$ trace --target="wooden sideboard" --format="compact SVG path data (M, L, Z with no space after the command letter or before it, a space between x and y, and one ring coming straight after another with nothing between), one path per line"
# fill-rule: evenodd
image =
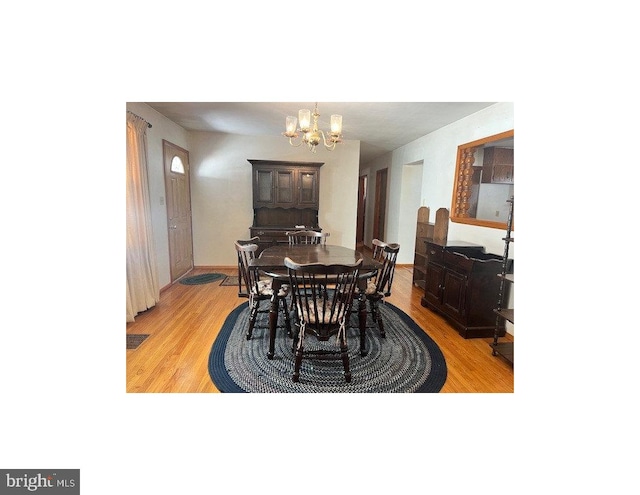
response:
M503 262L502 256L486 253L483 246L461 241L440 241L426 240L426 273L424 295L421 300L422 305L444 316L463 338L493 337L496 330L496 317L493 310L499 297L500 281L498 274L502 272ZM502 337L505 332L504 327L497 330ZM509 269L513 268L509 262Z
M253 225L249 228L251 237L260 236L260 251L271 244L288 242L285 232L295 230L312 230L321 231L318 222L320 175L320 167L324 164L319 162L299 162L249 159L252 166L253 216Z

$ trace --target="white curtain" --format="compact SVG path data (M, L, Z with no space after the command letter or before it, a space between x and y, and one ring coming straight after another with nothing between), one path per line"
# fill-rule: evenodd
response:
M126 210L127 214L126 231L126 322L132 322L138 313L154 306L159 300L159 290L155 254L153 243L147 168L147 138L146 134L147 122L134 114L127 112L127 139L126 144L127 158L126 181Z

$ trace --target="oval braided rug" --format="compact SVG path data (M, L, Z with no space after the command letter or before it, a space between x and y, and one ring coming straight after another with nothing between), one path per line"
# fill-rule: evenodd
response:
M230 313L212 347L209 358L209 374L220 392L287 393L379 393L402 392L439 392L446 381L447 367L443 354L435 342L404 312L389 303L379 304L385 326L386 338L381 338L377 326L368 328L366 335L366 349L370 352L365 356L360 356L358 322L357 315L353 315L348 333L352 378L350 384L344 381L342 361L339 357L303 358L299 383L293 383L294 358L291 338L287 337L282 315L280 315L276 337L275 355L272 360L267 359L268 341L268 314L259 314L251 341L247 341L245 336L248 323L248 304L243 304ZM305 341L305 349L328 347L335 348L336 344L335 338L320 343L311 335ZM367 325L374 325L369 315Z

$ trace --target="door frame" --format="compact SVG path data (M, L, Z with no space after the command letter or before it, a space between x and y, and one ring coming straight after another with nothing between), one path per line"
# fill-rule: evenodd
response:
M358 190L357 214L356 237L356 249L364 248L364 240L366 220L366 208L367 188L368 176L364 175L359 177Z
M165 202L167 214L167 235L169 251L169 263L171 283L173 283L184 275L192 270L194 266L193 251L193 235L190 184L190 174L189 151L163 139L163 158L165 189ZM177 263L175 250L172 246L172 230L171 213L170 208L171 204L169 196L171 192L169 185L173 178L177 175L171 171L171 162L176 155L182 155L181 159L185 168L184 178L185 176L187 194L182 198L183 206L187 212L186 238L185 244L189 246L189 268L181 270L177 273L175 268ZM187 157L184 161L182 157Z
M384 238L386 223L386 208L387 198L388 168L377 170L376 175L376 185L373 230L373 239L378 239L384 242Z

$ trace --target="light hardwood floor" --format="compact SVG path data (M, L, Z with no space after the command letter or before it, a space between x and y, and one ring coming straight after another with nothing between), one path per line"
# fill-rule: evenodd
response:
M176 283L162 292L160 301L156 306L137 316L136 321L127 324L126 333L150 335L136 350L126 350L127 392L218 392L208 373L208 359L211 347L227 315L236 307L247 302L237 297L237 287L221 286L219 280L209 284L189 286ZM491 339L463 339L443 318L420 305L422 291L412 284L412 266L397 266L392 295L386 299L412 317L440 347L446 359L448 372L442 392L501 393L514 392L514 368L499 356L493 357L489 345ZM189 275L212 272L237 275L236 267L195 268Z

